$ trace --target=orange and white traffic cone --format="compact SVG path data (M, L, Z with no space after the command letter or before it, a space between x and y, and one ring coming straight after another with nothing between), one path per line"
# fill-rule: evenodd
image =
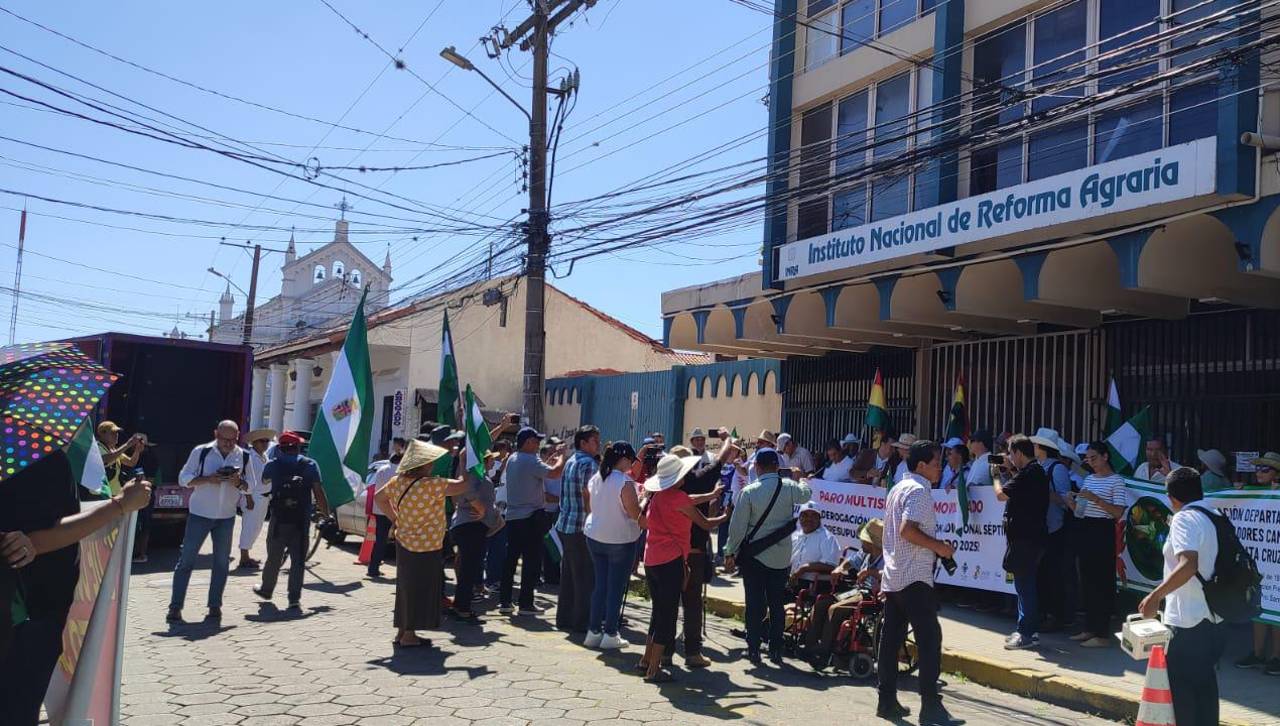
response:
M376 521L374 517L370 516L367 520L365 536L358 554L358 558L356 564L365 565L369 564L376 539Z
M1165 651L1163 645L1154 645L1151 652L1135 726L1174 726L1175 718L1168 676Z

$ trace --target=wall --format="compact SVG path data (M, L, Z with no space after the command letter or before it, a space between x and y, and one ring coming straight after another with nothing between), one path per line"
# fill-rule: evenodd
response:
M776 370L768 369L763 374L753 371L739 375L715 375L702 386L702 395L698 394L700 380L690 377L687 388L684 415L686 432L696 426L708 431L713 427L722 426L731 430L736 429L740 436L751 438L765 428L778 433L781 426L782 410L782 397L779 386L780 376Z

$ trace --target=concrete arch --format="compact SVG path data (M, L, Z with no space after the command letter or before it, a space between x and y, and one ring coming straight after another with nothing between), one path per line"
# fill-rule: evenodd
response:
M1024 320L1084 328L1095 327L1101 323L1101 316L1098 312L1025 300L1024 275L1018 263L1008 258L960 267L957 275L937 275L951 301L944 304L954 312L984 316L1001 316L1015 320Z
M1224 223L1212 215L1196 215L1174 221L1155 229L1142 247L1138 260L1136 280L1138 289L1214 302L1226 302L1240 305L1269 308L1280 308L1280 281L1239 272L1240 257L1236 250L1234 235Z
M714 383L711 390L711 398L719 398L723 391L726 378L723 373L718 373L714 375Z
M1024 280L1024 296L1029 300L1089 310L1109 311L1165 319L1177 319L1185 316L1189 308L1187 299L1121 287L1120 262L1109 244L1103 240L1051 251L1039 262L1024 269L1024 276L1032 276L1030 285Z
M761 379L759 388L757 392L758 395L764 395L771 390L778 392L779 386L779 381L777 375L774 371L770 370L765 373L763 379Z
M753 370L746 378L743 383L742 394L744 397L752 395L753 390L760 386L759 376Z
M1260 248L1258 274L1274 277L1280 277L1280 207L1268 217L1263 229L1259 242Z
M882 319L889 322L901 322L940 327L953 332L976 331L987 333L1011 335L1028 335L1035 333L1035 325L1028 323L1020 323L1006 317L996 317L991 314L972 314L949 309L955 306L955 292L947 292L945 283L936 274L928 273L919 275L904 276L879 287Z
M687 311L673 315L668 333L669 346L680 349L692 349L698 346L696 327L693 315Z
M727 386L725 392L726 397L732 398L734 396L734 392L738 385L740 374L737 372L731 372L728 376Z
M686 399L694 399L701 398L701 385L702 377L694 376L688 380L686 395Z

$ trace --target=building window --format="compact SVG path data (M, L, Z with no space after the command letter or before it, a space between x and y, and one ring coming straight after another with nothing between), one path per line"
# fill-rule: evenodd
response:
M344 262L340 260L335 260L333 263L333 277L340 279L344 277L346 270Z
M360 271L357 269L351 271L350 276L350 281L353 286L359 287L362 283L362 277Z
M1220 44L1196 45L1222 31L1210 27L1181 37L1168 29L1200 20L1215 11L1212 4L1194 0L1077 0L993 31L973 42L973 90L969 133L980 145L969 152L969 195L976 195L1216 134L1217 75L1212 71L1187 78L1175 78L1140 89L1127 89L1131 84L1197 61L1222 48ZM1115 93L1118 97L1077 113L1054 112L1081 97ZM1029 116L1036 118L1034 132L1010 134L1007 125ZM1019 93L1049 88L1046 93L1028 94L1031 100L1019 102ZM1145 43L1163 33L1171 39ZM1171 16L1162 28L1161 17Z
M799 181L802 194L812 189L812 193L802 196L799 204L798 231L799 239L826 233L829 227L828 209L829 201L827 194L830 179L832 120L832 111L830 103L804 114L802 118Z
M317 283L326 279L327 272L325 266L321 265L316 265L314 269L313 278L313 282Z
M894 31L933 9L936 0L809 0L806 11L806 42L805 71L813 70L837 55L843 55L862 46L866 41Z

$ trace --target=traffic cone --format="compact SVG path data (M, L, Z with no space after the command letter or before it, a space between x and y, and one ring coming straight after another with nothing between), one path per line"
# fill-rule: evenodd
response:
M365 536L358 554L358 558L356 564L365 565L369 564L376 539L376 522L374 517L370 516L367 520Z
M1154 645L1151 652L1135 726L1174 726L1175 718L1168 676L1164 646Z

